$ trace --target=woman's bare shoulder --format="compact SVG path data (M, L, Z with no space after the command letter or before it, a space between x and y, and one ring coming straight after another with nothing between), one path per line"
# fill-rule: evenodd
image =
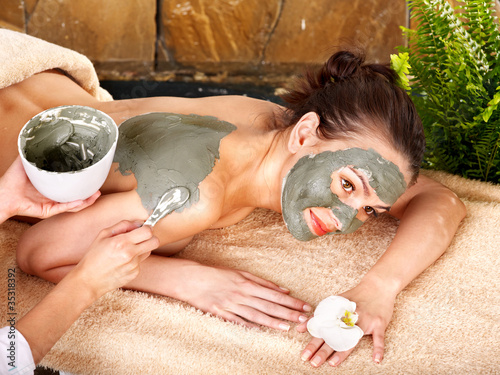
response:
M203 180L198 187L199 198L192 204L185 207L179 212L175 211L159 221L154 228L154 234L159 238L161 245L189 238L205 230L213 227L223 215L225 204L225 186L218 181L218 179L210 175Z
M203 98L203 106L206 111L210 111L209 115L214 116L222 120L230 122L239 127L245 126L249 126L266 129L269 121L275 121L275 117L285 109L277 104L269 101L242 96L219 96L217 97L211 97Z
M110 103L102 103L100 109L114 117L120 124L124 119L150 112L169 112L183 114L195 114L203 116L211 116L232 123L239 127L258 123L269 116L274 114L282 109L279 105L268 101L242 96L214 96L210 97L194 98L170 97L158 97L134 99L117 101Z

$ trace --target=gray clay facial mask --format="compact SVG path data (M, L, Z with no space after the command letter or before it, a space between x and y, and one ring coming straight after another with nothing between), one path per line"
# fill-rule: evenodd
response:
M227 135L237 128L233 125L210 116L188 115L182 115L170 113L149 113L128 119L119 128L119 137L114 161L119 163L119 169L122 174L134 173L138 186L137 191L145 208L150 212L155 208L165 192L175 187L185 187L189 189L190 195L186 203L176 211L181 211L185 207L189 207L199 201L199 185L211 172L219 155L220 141Z
M33 121L33 125L28 128L23 132L24 146L24 151L26 159L41 169L56 172L64 172L77 171L88 167L96 163L104 157L114 141L114 137L110 135L110 128L104 124L96 125L95 109L81 107L65 108L59 111L55 111L53 115L43 116Z
M326 151L319 154L302 157L288 173L284 180L282 191L282 211L284 220L288 229L295 238L303 241L307 241L317 237L309 228L304 218L303 213L305 209L315 207L329 207L342 225L342 230L330 233L351 233L360 227L364 223L356 218L358 210L342 202L337 195L331 191L332 173L344 167L349 166L365 174L371 186L382 201L391 207L407 188L403 175L395 164L385 159L373 149L366 150L358 148L336 151Z

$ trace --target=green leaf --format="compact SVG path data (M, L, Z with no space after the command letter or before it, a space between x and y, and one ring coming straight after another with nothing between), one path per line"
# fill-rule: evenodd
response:
M398 47L399 55L391 55L391 65L402 82L405 77L405 90L411 84L414 102L423 124L427 140L427 149L423 165L432 168L441 169L468 177L492 181L500 183L500 33L497 20L495 0L459 0L459 6L453 9L446 0L407 0L411 15L411 19L416 21L417 27L413 29L400 27L408 42L408 47Z
M407 75L409 74L410 65L409 60L409 55L407 52L403 52L398 54L399 55L393 54L390 55L391 63L391 67L397 74L399 78L399 86L407 91L410 91L409 79Z
M488 102L487 106L481 114L475 117L476 121L480 118L481 118L485 121L483 122L488 122L495 110L497 110L498 105L500 102L500 92L497 92L494 96L492 100ZM498 90L500 89L500 85L497 89Z

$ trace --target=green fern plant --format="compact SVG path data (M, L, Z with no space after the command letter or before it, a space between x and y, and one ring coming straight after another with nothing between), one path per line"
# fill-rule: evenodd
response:
M445 0L407 0L412 16L418 27L413 30L402 27L404 33L408 38L408 47L398 47L402 57L406 52L409 65L410 85L415 104L423 122L427 140L427 150L424 162L424 167L443 170L466 177L500 183L500 35L494 9L496 0L461 0L455 9Z

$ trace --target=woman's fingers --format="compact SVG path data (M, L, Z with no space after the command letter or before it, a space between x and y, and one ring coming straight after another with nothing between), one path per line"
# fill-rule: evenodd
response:
M237 316L244 319L245 322L249 322L276 329L288 331L290 327L289 321L300 323L306 322L308 318L303 312L309 306L303 301L292 297L285 293L275 290L276 286L272 283L243 271L227 270L221 269L222 275L230 275L231 284L226 283L222 286L222 290L227 288L223 298L218 300L209 310L216 310L218 311L209 311L222 317L221 311L228 311Z
M143 237L142 235L136 236L135 241L136 239L137 243L129 239L125 239L121 238L120 241L122 241L123 245L118 247L118 249L121 253L121 259L126 263L135 263L138 265L148 257L149 257L152 251L158 248L159 244L159 240L150 233L146 238L146 240L142 241ZM132 232L142 231L142 227L138 229ZM125 236L131 234L131 232L121 236Z
M336 352L321 339L317 338L313 338L306 347L303 351L301 357L304 362L309 360L312 366L317 367L321 366L324 362L328 360L328 363L332 366L337 366L341 363L353 352L354 348L347 351L341 352Z
M306 347L302 353L301 357L303 361L310 360L311 366L317 367L323 364L331 355L334 351L329 346L325 344L323 340L318 338L313 338Z
M152 228L147 226L145 227L138 223L124 220L112 226L101 231L98 237L100 246L110 247L110 245L116 250L113 255L119 257L124 264L135 260L141 261L148 257L152 251L158 247L159 241L152 233Z
M146 244L146 247L151 247L151 244L155 245L150 249L153 250L159 246L159 240L153 235L153 231L151 227L147 226L142 227L138 228L129 232L125 235L127 240L131 243L138 245L143 243Z
M273 288L270 288L266 285L261 284L256 282L253 287L252 294L256 297L287 307L293 310L287 310L293 313L287 317L280 315L273 315L276 316L286 318L289 320L297 322L303 322L298 318L301 316L300 312L308 312L312 310L311 306L305 302L282 292L277 291ZM277 305L273 305L277 307Z
M307 321L308 317L305 315L297 311L275 303L274 301L270 301L259 298L251 297L246 303L252 310L261 312L266 317L265 321L258 321L248 317L244 317L255 322L269 327L288 331L290 327L289 324L277 318L300 323Z
M144 246L141 247L145 249L150 248L152 250L159 245L158 240L153 235L152 228L149 226L141 226L141 224L137 222L133 222L124 220L106 229L101 232L103 237L114 237L122 235L121 239L125 242L136 245L139 244L144 243ZM156 242L156 246L151 246ZM144 250L139 252L144 252Z
M191 273L188 283L192 286L186 288L185 301L196 307L231 321L253 327L257 324L281 330L287 330L291 327L288 321L301 323L308 318L303 312L306 303L290 296L284 292L276 291L276 285L242 271L223 268L217 268L205 266L199 266L199 272Z
M337 366L345 360L352 352L355 349L353 348L347 351L341 352L336 352L332 349L321 339L317 338L313 338L306 347L302 353L301 357L304 362L310 360L312 365L316 367L322 365L327 359L329 364L334 367ZM305 322L296 327L297 331L302 333L307 331L307 322Z
M98 191L95 193L90 197L82 201L68 203L67 209L61 212L67 211L70 212L78 212L91 205L98 199L102 192Z
M307 321L306 321L302 323L297 326L296 329L297 332L303 333L307 331Z
M377 330L372 333L374 349L373 350L373 359L375 363L379 363L382 361L384 353L384 329L380 328L377 329Z
M129 232L139 228L141 224L134 222L132 222L127 220L123 220L114 225L102 230L100 233L101 238L102 237L110 237L115 236Z
M290 328L290 324L282 320L273 317L265 313L254 308L250 307L246 305L236 305L231 311L248 321L256 323L260 325L284 331L288 331Z
M145 250L146 251L142 253L137 256L137 260L139 264L140 263L150 256L151 255L151 251Z
M304 361L310 360L311 364L316 367L321 365L327 360L329 365L335 367L339 365L354 351L355 347L349 350L341 352L335 352L322 340L317 338L313 338L303 351L301 356ZM382 361L384 352L384 343L385 325L380 325L375 328L371 334L373 338L374 347L373 352L373 361L378 364ZM295 329L299 332L305 332L307 329L307 322L300 325Z
M143 242L138 244L138 249L137 254L142 254L150 252L157 249L159 247L160 243L159 239L157 237L153 236Z
M323 345L324 341L324 340L317 338L312 338L311 340L302 352L301 357L302 361L307 361L311 359L312 355Z
M268 280L261 278L250 273L249 272L241 271L241 274L246 278L253 281L258 284L267 288L272 289L281 293L289 293L289 290L285 288L281 287L280 287L274 283Z
M353 352L354 348L351 349L346 351L340 352L335 352L335 353L330 359L328 362L330 365L334 367L339 365L341 363Z
M231 311L227 310L221 310L216 313L216 315L227 321L242 325L248 328L255 328L258 327L254 324L243 319L239 316Z

